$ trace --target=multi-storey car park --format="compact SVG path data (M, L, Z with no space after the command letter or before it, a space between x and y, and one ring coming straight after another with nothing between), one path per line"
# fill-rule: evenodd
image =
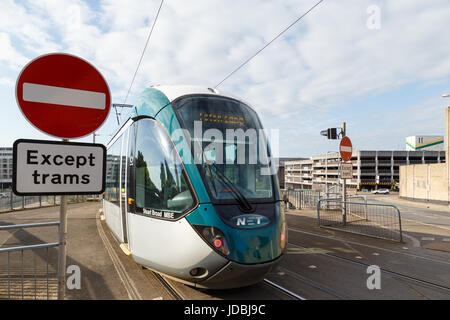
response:
M13 161L13 148L11 147L0 147L0 191L6 190L11 188L12 181Z
M445 162L445 151L427 151L354 151L350 161L353 166L353 179L347 179L347 187L355 190L385 188L396 189L399 183L399 167L411 164L418 164L441 163ZM303 189L326 190L326 185L331 186L340 183L339 174L340 157L338 153L330 153L326 154L312 156L310 159L285 162L285 187L293 189Z

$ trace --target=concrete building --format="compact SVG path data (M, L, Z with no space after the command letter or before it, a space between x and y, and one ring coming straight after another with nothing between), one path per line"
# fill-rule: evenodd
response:
M445 164L413 164L400 167L400 197L403 198L413 200L450 204L450 167L447 161ZM446 133L447 139L445 145L446 158L449 158L450 148L450 106L446 110Z
M406 151L430 150L435 151L444 151L444 136L411 136L406 138Z
M2 191L8 189L10 189L12 185L13 163L13 148L11 147L0 147L0 190Z
M277 175L280 189L285 189L285 162L288 161L297 161L302 160L307 158L299 158L291 157L289 158L285 157L280 157L282 158L277 158L278 164Z
M353 179L347 179L347 188L356 190L385 188L394 189L399 185L400 178L399 176L400 166L412 164L426 164L435 163L437 164L445 162L445 151L366 151L354 151L350 161L353 167ZM339 153L328 153L328 154L312 156L310 159L297 161L289 161L285 162L285 184L286 188L299 189L306 189L325 190L327 185L336 185L341 183L339 174L340 158Z

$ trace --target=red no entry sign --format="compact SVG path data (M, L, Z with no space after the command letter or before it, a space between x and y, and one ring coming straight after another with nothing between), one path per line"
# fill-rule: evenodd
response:
M346 136L344 136L341 140L339 149L340 151L340 155L343 161L348 161L351 159L352 153L352 144L350 139Z
M76 138L86 136L100 127L106 119L110 109L111 99L108 85L98 70L85 60L72 55L60 53L41 56L31 61L21 72L16 83L16 98L20 109L33 126L50 135L62 138Z

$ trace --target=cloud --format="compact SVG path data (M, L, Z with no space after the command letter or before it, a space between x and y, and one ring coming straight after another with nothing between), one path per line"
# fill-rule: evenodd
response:
M20 66L24 65L28 59L21 54L12 46L9 35L3 32L0 32L0 62L6 63L7 67L13 70L18 70Z
M6 77L0 77L0 86L13 87L15 85L15 81L13 79Z
M445 32L450 26L450 6L446 0L435 0L432 5L419 0L400 1L362 0L352 0L343 2L325 1L220 86L219 90L227 91L253 104L267 127L283 127L279 137L287 144L281 150L282 154L302 144L301 139L320 142L318 132L333 121L340 121L332 109L337 105L344 105L354 98L396 90L409 83L430 82L448 78L450 74L450 42L446 41ZM268 1L256 0L227 2L216 0L192 1L173 0L165 1L127 103L135 102L140 91L149 84L193 84L214 86L314 4L317 0L299 1ZM80 55L98 67L110 85L114 101L123 102L160 2L133 0L100 0L96 2L76 0L62 0L21 1L3 0L0 12L0 61L16 71L36 55L49 52L62 51ZM380 30L367 29L367 9L371 4L380 7Z

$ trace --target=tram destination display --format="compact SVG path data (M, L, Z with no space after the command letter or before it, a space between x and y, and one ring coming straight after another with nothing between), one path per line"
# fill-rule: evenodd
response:
M106 149L104 145L98 144L65 142L53 141L20 139L14 142L13 151L13 190L16 195L38 195L91 194L103 193L105 187L105 181Z

